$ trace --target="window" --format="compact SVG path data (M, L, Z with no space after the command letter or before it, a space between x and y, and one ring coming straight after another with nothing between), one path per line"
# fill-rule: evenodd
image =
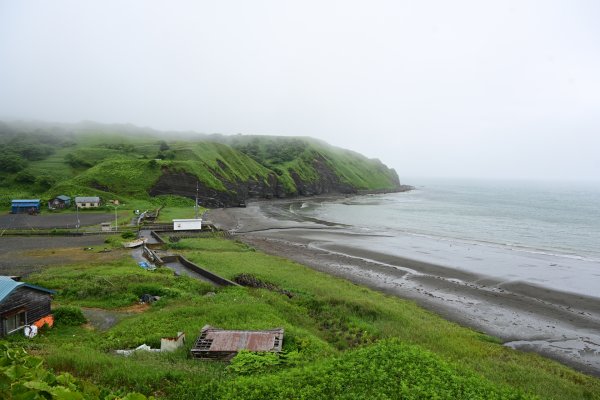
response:
M4 317L5 321L5 330L6 334L10 334L24 327L27 323L26 318L26 311L22 310L14 314Z

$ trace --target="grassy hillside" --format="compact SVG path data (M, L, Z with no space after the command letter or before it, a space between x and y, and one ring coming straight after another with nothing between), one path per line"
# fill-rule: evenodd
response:
M314 139L259 136L177 135L128 126L108 126L91 123L67 126L14 124L0 124L0 202L7 207L11 197L31 197L49 199L60 194L75 195L98 195L104 198L148 200L151 194L176 194L189 197L194 195L197 181L204 197L220 199L222 203L231 202L236 203L248 197L280 197L337 192L351 193L360 191L397 190L399 185L396 173L377 160L371 160L357 153L333 147Z
M285 291L236 287L216 288L184 276L175 276L166 268L151 272L140 269L125 249L112 249L110 261L91 260L83 264L49 267L29 278L30 282L57 290L54 306L87 307L114 315L119 322L105 331L91 324L81 326L59 325L30 341L16 334L8 338L12 347L24 346L31 353L42 357L46 365L57 373L67 372L111 391L135 391L165 399L334 399L398 398L415 399L600 399L600 381L535 354L519 352L503 346L493 338L444 320L410 302L370 290L307 268L287 260L263 254L240 242L216 238L184 239L171 245L172 250L229 279L246 273ZM189 358L189 350L201 327L206 324L227 329L258 329L285 328L283 352L280 356L241 353L229 364ZM157 348L161 337L174 335L178 331L184 331L188 338L185 348L169 354L140 353L127 358L114 354L112 350L134 348L144 343ZM145 292L162 296L161 300L147 307L138 307L136 298Z
M397 175L378 160L369 159L357 153L328 145L324 142L309 138L294 138L267 136L235 136L227 140L234 148L248 155L266 167L276 172L292 191L296 189L291 174L294 172L307 182L312 182L318 180L320 175L317 165L313 161L318 160L335 172L341 182L359 190L393 190L397 185Z

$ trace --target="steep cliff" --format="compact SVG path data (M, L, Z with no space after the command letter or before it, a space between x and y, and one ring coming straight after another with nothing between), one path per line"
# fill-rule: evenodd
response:
M0 171L0 178L6 190L44 198L61 194L78 195L98 195L104 198L141 199L164 195L175 195L193 198L198 192L201 203L207 206L235 206L250 198L276 198L338 193L397 191L402 189L396 172L377 160L367 158L355 152L334 147L316 139L263 136L234 136L162 133L157 131L92 124L81 126L53 127L46 132L37 126L34 134L24 128L4 127L0 131L0 140L4 145L5 158L10 161L10 157L35 150L35 154L18 165L20 171Z

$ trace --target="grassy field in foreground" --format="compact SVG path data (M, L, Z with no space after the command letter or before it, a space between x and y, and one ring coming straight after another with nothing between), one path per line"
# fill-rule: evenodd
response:
M126 250L114 249L122 255L109 262L98 262L47 268L27 281L57 290L55 305L101 308L114 314L120 322L104 332L89 326L59 326L29 341L17 336L10 337L11 346L25 346L30 352L42 357L49 368L70 373L111 390L132 391L167 399L253 398L358 399L368 398L443 399L600 399L600 380L576 372L551 360L503 347L496 339L446 321L410 302L386 295L310 269L285 259L266 255L238 242L217 238L184 239L173 245L177 251L197 263L227 278L233 278L241 273L250 274L280 290L241 288L215 288L187 277L177 276L162 268L155 272L147 272L138 267ZM282 327L286 330L282 355L242 353L229 365L218 362L204 362L188 358L189 350L200 328L205 324L232 329L266 329ZM113 354L114 349L133 348L144 343L157 348L161 337L170 336L182 330L189 336L186 347L170 354L140 354L124 357ZM133 306L142 293L161 295L162 299L143 311Z

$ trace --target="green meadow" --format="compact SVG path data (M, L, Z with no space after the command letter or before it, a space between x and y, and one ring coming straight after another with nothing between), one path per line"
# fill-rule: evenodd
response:
M242 287L217 288L185 276L177 276L164 267L152 273L139 268L128 251L118 248L119 239L114 237L113 261L95 262L93 257L85 264L48 267L27 280L56 290L54 307L75 307L113 315L117 323L105 330L91 323L73 326L60 323L29 341L17 335L9 338L10 348L25 348L29 354L43 359L43 367L57 374L67 373L104 391L122 395L133 392L162 399L542 399L600 399L600 381L535 354L519 352L502 346L497 339L447 321L405 300L383 294L313 270L285 259L267 255L237 241L219 238L183 239L171 245L173 251L218 274L230 279L244 273L269 284L272 290ZM201 327L207 324L224 329L266 329L284 327L285 335L282 354L240 353L229 363L191 359L189 351ZM183 330L187 337L186 346L172 353L136 353L129 357L114 354L115 349L132 349L144 343L159 348L160 337L173 336ZM143 293L158 294L162 298L148 307L138 306L137 299Z

